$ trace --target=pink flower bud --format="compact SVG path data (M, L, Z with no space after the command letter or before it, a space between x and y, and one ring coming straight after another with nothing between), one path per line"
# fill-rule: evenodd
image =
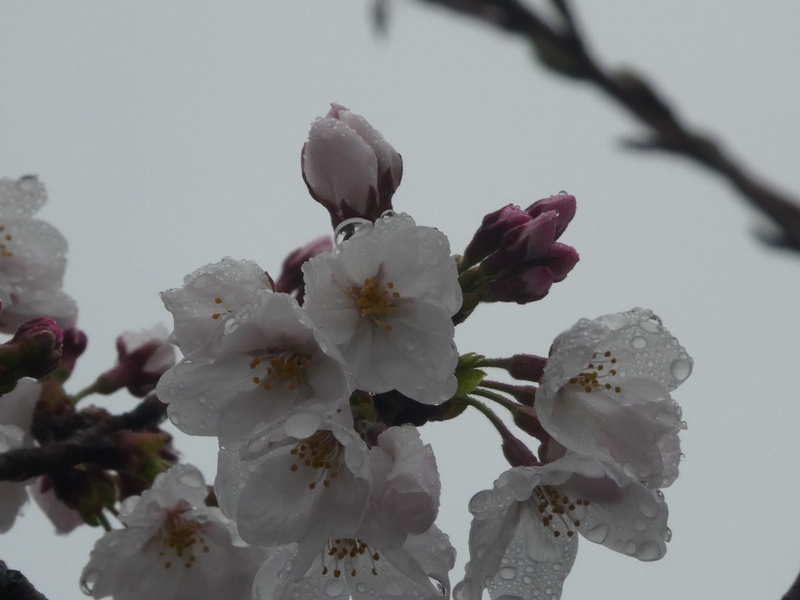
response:
M337 104L333 104L327 116L314 121L309 132L309 138L302 151L301 162L303 177L312 197L328 209L335 227L346 218L359 217L375 221L384 211L392 209L391 199L401 180L402 174L402 159L389 143L362 117Z
M309 259L321 253L333 250L333 240L328 236L324 236L314 240L292 252L283 262L281 274L275 283L275 292L290 294L296 292L295 298L302 304L304 293L304 287L303 274L301 270L302 265Z
M481 300L485 302L514 302L520 304L524 304L538 300L546 296L553 282L553 273L549 268L537 265L522 265L512 269L509 273L488 284L486 288L480 295Z
M510 204L502 208L486 215L463 254L462 267L468 267L478 262L501 248L501 237L510 230L531 220L531 216L517 206Z
M557 239L564 231L573 218L576 212L576 200L574 196L566 193L561 193L550 197L542 199L534 203L524 211L534 218L548 211L556 211L557 213L555 238Z
M543 213L523 224L517 226L505 233L501 240L503 251L510 261L517 263L535 260L546 254L554 242L556 231L556 221L559 215L555 210Z
M63 332L53 319L42 317L29 320L20 325L12 339L3 346L15 346L19 348L21 364L18 366L24 371L23 375L37 379L41 379L58 367L62 354Z

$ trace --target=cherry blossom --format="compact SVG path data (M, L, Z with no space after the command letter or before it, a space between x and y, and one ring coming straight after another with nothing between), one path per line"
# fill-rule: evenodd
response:
M288 295L263 291L217 329L203 350L190 355L163 375L157 386L158 397L169 405L169 417L178 428L193 435L219 435L222 444L228 446L244 440L259 423L270 423L295 409L317 410L323 413L331 413L348 400L351 390L350 380L336 348L310 319L296 301Z
M470 510L474 516L470 532L470 560L466 567L465 579L454 588L455 600L479 600L485 587L493 600L508 597L530 600L538 597L557 598L575 559L579 533L591 541L643 561L658 560L666 551L665 541L671 536L666 525L668 511L662 495L627 477L620 471L589 458L567 453L564 457L541 467L515 467L503 473L495 483L493 489L480 492L470 501Z
M141 495L131 497L122 504L119 517L127 527L106 533L96 544L81 577L82 589L94 598L112 596L117 600L137 600L141 598L158 598L162 600L196 600L222 598L245 600L249 598L253 579L258 568L269 555L266 551L246 546L237 535L235 525L223 516L218 508L205 506L204 501L208 491L201 473L193 466L179 465L157 477L152 487Z
M455 562L455 552L446 535L434 527L419 535L409 536L401 547L387 549L375 548L356 538L329 539L323 552L318 553L308 570L296 577L297 548L293 546L284 547L266 562L256 577L253 589L253 600L276 600L284 598L329 598L333 600L373 600L380 598L387 600L438 600L449 597L449 573Z
M669 394L691 374L693 362L686 352L651 311L637 308L624 313L603 316L594 320L583 319L555 339L536 398L536 412L542 425L560 444L573 451L615 464L637 479L655 488L667 487L677 478L680 458L679 430L686 428L681 419L681 409Z
M0 314L0 331L11 334L22 322L35 317L51 317L64 329L74 326L77 318L77 307L73 299L62 290L63 279L66 263L67 242L61 233L52 225L31 217L42 207L47 198L45 187L35 176L24 176L16 180L0 178L0 300L2 307Z
M348 423L348 411L344 410L334 419L322 419L317 412L296 412L284 420L264 427L255 433L239 451L220 450L216 485L219 506L225 514L236 521L243 539L249 543L266 547L294 543L299 545L295 568L300 572L305 572L330 538L349 538L358 529L368 505L371 485L371 477L367 446Z
M170 341L179 347L184 355L196 352L208 342L216 328L223 322L266 290L272 290L272 284L268 275L255 262L224 257L220 262L201 267L185 277L183 287L162 292L160 296L167 310L174 316L174 330L170 337Z
M374 394L395 389L411 399L427 404L438 404L450 398L456 391L454 372L458 357L453 341L454 327L451 318L460 307L462 298L455 263L450 254L447 238L436 229L416 225L407 214L384 216L373 224L365 222L351 238L341 244L339 252L319 254L305 264L306 295L305 308L314 320L337 344L354 375L357 387Z

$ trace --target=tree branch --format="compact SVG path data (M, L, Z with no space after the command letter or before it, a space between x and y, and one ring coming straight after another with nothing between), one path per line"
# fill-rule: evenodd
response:
M34 587L21 572L9 569L4 561L0 560L0 597L4 600L48 600L45 596L39 592Z
M756 209L763 213L775 226L778 235L762 241L800 252L800 207L796 199L780 192L757 178L730 157L722 147L706 135L683 124L674 113L669 105L641 75L630 71L605 69L590 52L579 29L568 0L550 0L560 19L559 23L548 22L534 8L516 0L419 0L428 4L433 4L485 22L508 33L522 37L533 45L541 62L549 69L561 75L593 84L611 97L650 130L645 139L625 142L628 147L643 150L658 150L680 155L715 172L729 183Z
M797 577L789 589L782 598L782 600L800 600L800 573Z
M21 482L43 474L83 463L92 463L107 469L114 469L123 465L126 457L117 445L115 434L127 430L135 431L156 426L163 418L166 412L166 406L153 394L143 400L138 406L128 413L108 417L99 423L76 433L65 440L46 444L40 447L13 450L0 455L0 481L4 480Z

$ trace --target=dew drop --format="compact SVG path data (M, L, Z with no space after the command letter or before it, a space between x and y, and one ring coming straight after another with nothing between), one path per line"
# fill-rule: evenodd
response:
M517 573L517 569L513 567L508 566L500 568L498 572L498 576L502 579L507 580L512 580L516 577Z
M365 219L359 218L351 218L343 221L335 228L334 239L336 247L340 248L342 244L354 235L355 232L364 224L369 222Z
M631 540L627 541L629 542L626 542L623 549L625 553L631 556L635 554L637 549L637 545L635 541Z
M175 412L174 412L169 415L170 419L171 422L175 425L179 427L181 425L182 419L180 414Z
M662 500L664 499L664 495L662 491L660 490L656 490L656 496L660 499L658 500Z
M410 351L414 349L416 346L416 341L412 339L409 338L404 341L404 345L405 349Z
M189 487L198 488L205 488L205 483L201 474L197 470L192 469L178 476L177 479L178 482Z
M672 532L670 528L668 527L664 527L661 532L662 538L665 542L667 542L671 541L672 537Z
M558 195L568 195L568 192L565 190L560 190L558 193Z
M342 578L330 578L324 585L324 590L326 594L330 597L334 598L340 596L345 590L345 583Z
M434 577L429 577L432 584L438 592L442 597L446 597L449 595L449 591L447 587L443 582L438 579Z
M389 218L397 216L397 213L393 210L385 210L380 216L380 218L384 219L385 218Z
M357 591L361 593L366 593L367 587L365 583L361 582L358 582L356 586Z
M646 496L642 496L638 501L638 506L641 513L647 518L651 519L655 517L658 513L658 506L656 502L654 502L652 496L648 495Z
M640 544L636 553L636 557L640 560L645 561L652 561L661 558L663 554L662 550L658 543L648 540Z
M557 572L561 570L562 568L562 567L561 563L554 563L552 566L552 570L557 571Z
M603 543L607 537L609 532L609 525L605 523L601 523L596 525L590 529L584 532L584 536L590 541L597 543Z
M201 392L197 394L196 398L198 403L202 405L206 404L207 400L208 402L208 397L206 393Z
M680 358L672 362L670 369L671 374L680 382L684 381L691 374L692 366L691 362L688 359Z
M86 595L90 596L92 595L92 591L99 577L99 571L91 571L81 578L80 583L80 587L82 592Z
M533 582L533 578L528 575L523 575L522 579L523 583L527 585L531 585Z
M639 336L637 336L631 339L631 345L636 349L642 349L646 347L647 343L646 338Z

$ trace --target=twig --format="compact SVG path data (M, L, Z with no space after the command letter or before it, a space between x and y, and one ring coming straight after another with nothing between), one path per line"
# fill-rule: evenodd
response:
M593 84L615 100L647 127L650 133L643 139L625 141L628 147L643 150L660 150L683 156L715 172L727 181L755 208L763 213L775 226L778 233L763 242L800 252L800 207L796 199L777 191L767 183L759 180L729 156L723 148L708 136L683 124L668 104L642 76L632 71L608 70L599 64L587 47L568 0L550 0L561 22L548 22L533 7L516 0L419 0L426 3L437 5L482 21L507 32L525 38L533 45L542 63L551 70L565 76Z
M111 416L95 425L77 433L65 440L49 443L41 447L13 450L0 455L0 481L4 480L21 482L43 474L83 463L92 463L107 469L114 469L124 464L125 457L116 444L115 433L125 430L138 430L157 425L165 415L166 408L154 394L146 398L133 410L121 415Z
M789 589L782 598L782 600L800 600L800 573L797 577Z
M14 570L8 568L5 562L0 559L0 597L4 600L48 600L45 596L39 592L34 587L21 572Z

